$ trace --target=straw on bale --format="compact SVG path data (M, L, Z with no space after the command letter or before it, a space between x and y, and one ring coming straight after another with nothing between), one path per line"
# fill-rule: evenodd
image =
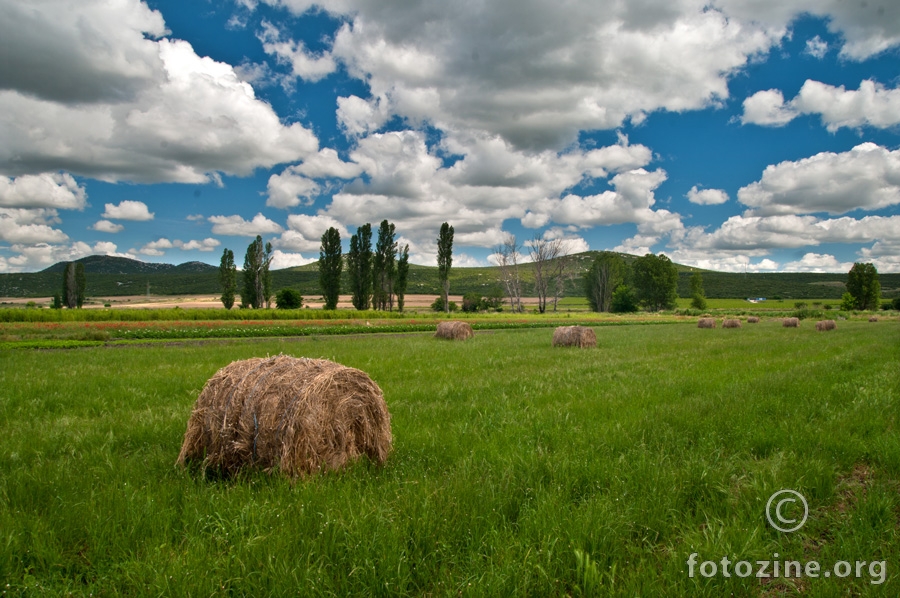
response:
M760 322L760 318L756 316L749 316L747 319L747 323L750 324L754 323L758 323Z
M271 472L277 468L292 478L324 470L337 470L364 455L379 464L384 462L392 448L390 417L380 388L364 372L322 359L296 358L280 355L272 358L255 358L234 362L218 371L206 384L199 396L190 417L178 461L182 465L199 462L206 468L230 475L245 466L257 466Z
M564 326L555 328L552 340L552 346L574 346L580 348L592 348L597 346L597 341L595 333L593 329L585 326Z
M457 321L449 321L447 322L439 322L436 332L434 336L437 338L452 340L466 340L475 336L472 328L467 322Z
M871 322L878 322L878 318L875 316L870 316L868 321Z
M800 323L799 319L795 317L789 318L784 318L782 322L783 327L799 327Z
M698 328L704 328L709 329L716 328L716 322L715 318L700 318L698 321Z
M723 322L723 328L741 328L742 326L740 319L725 319Z
M816 322L816 331L827 331L836 329L836 324L834 320L824 320Z

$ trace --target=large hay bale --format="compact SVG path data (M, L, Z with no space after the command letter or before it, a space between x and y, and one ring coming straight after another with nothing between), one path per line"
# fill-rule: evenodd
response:
M434 336L437 338L452 340L466 340L475 336L472 328L467 322L457 321L449 321L447 322L439 322L436 332Z
M337 470L364 455L377 463L383 463L392 449L390 418L381 389L364 372L326 360L301 358L280 355L272 358L256 358L234 362L218 371L206 384L199 396L190 417L178 461L182 465L200 462L205 467L229 475L246 466L257 466L269 471L279 469L288 476L296 477L324 470Z
M738 319L725 319L723 322L723 328L741 328L743 323Z
M552 346L573 346L581 348L592 348L597 346L597 341L595 333L592 328L581 326L564 326L562 327L557 327L554 331L552 342Z
M817 321L815 326L817 331L827 331L836 329L836 324L834 320L823 320L821 321Z
M748 324L758 323L760 322L760 318L756 316L750 316L746 319Z
M868 320L870 322L878 322L878 318L875 316L870 316Z
M711 329L716 328L716 322L715 318L700 318L698 321L698 328Z
M794 328L799 327L800 323L799 319L795 317L785 318L782 321L782 327L792 327Z

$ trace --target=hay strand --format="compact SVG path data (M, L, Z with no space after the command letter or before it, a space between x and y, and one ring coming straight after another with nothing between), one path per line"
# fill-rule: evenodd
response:
M725 319L723 322L723 328L741 328L743 323L738 319Z
M784 318L782 321L782 326L784 327L795 328L799 327L800 323L799 319L795 317L788 318Z
M277 468L290 477L297 477L324 470L337 470L365 455L377 463L383 463L391 450L392 440L389 415L381 390L364 372L326 360L300 358L281 355L271 358L256 358L235 362L219 370L207 383L197 399L189 421L177 463L183 465L200 462L203 466L229 475L246 466L257 466L271 472Z
M820 320L822 321L817 321L815 327L817 331L827 331L836 329L836 324L834 320Z
M716 322L715 318L700 318L698 321L698 328L712 329L716 327Z
M585 326L564 326L555 328L552 340L552 346L574 346L580 348L593 348L597 346L597 341L595 333L593 329Z
M434 337L449 340L466 340L475 336L472 328L467 322L457 321L449 321L447 322L440 322L437 327Z

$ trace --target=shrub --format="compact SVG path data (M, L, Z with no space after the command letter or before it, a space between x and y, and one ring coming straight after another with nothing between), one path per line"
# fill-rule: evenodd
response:
M430 306L431 310L437 312L443 312L443 299L439 296ZM449 301L449 311L454 312L458 310L459 306L453 301Z
M707 301L704 296L699 294L695 294L692 299L691 303L691 307L695 309L703 311L707 309Z
M842 296L841 301L841 311L851 311L856 309L856 301L852 294L846 291Z
M483 299L479 293L475 292L470 292L463 295L462 306L462 312L473 313L478 311L484 309L483 303Z
M621 285L614 291L612 299L610 311L614 313L629 313L637 311L637 301L631 288L625 285Z
M284 288L277 293L276 298L276 305L277 309L298 309L302 307L302 295L297 291L290 288Z

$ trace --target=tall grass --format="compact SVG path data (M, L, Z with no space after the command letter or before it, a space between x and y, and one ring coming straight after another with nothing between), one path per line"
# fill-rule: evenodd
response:
M485 595L758 596L796 592L786 580L688 577L685 559L694 551L704 559L784 557L819 561L887 559L888 580L875 587L866 579L803 579L803 595L897 595L900 440L898 436L900 345L894 323L846 322L828 336L766 322L736 331L700 330L691 325L599 327L597 350L553 349L548 329L484 332L464 343L444 343L425 336L283 340L174 347L109 347L45 352L15 351L0 354L0 577L8 594L87 595ZM231 360L276 353L332 359L365 371L382 387L392 415L395 451L382 469L363 462L344 472L296 482L252 471L231 480L206 479L173 467L193 402L207 378ZM811 521L796 534L781 534L765 524L764 507L769 495L780 488L796 488L810 501Z

